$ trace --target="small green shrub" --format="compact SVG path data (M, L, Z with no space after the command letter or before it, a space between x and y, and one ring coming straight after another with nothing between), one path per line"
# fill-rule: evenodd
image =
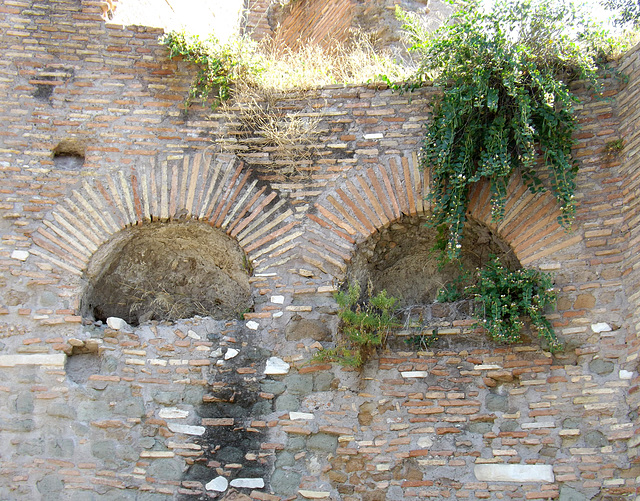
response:
M468 289L479 304L475 313L479 326L484 327L492 339L507 343L513 343L521 341L521 331L524 326L523 317L529 317L533 326L547 342L552 352L558 351L561 347L554 330L544 313L545 308L555 303L556 296L550 275L533 269L523 269L511 271L504 267L496 257L479 271L479 281Z
M339 292L335 296L339 308L338 313L341 323L340 329L341 337L337 348L321 350L312 358L316 361L338 362L344 365L359 368L380 348L384 346L388 335L391 330L400 326L392 314L398 299L388 296L385 290L374 296L369 286L369 301L360 302L361 288L358 282L349 285L348 290Z
M191 86L184 107L188 107L196 98L206 102L209 98L213 109L231 97L233 84L240 79L253 79L262 71L261 62L256 56L256 46L248 39L235 39L223 45L213 36L203 42L197 35L188 35L184 32L171 31L160 38L160 43L169 47L169 58L179 57L194 64L199 69L195 80Z

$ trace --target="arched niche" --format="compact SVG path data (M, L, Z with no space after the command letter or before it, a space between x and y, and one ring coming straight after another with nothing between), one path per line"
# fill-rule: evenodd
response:
M236 241L221 231L201 221L182 221L178 222L157 222L125 228L100 247L91 259L85 275L87 286L81 302L81 313L85 318L104 321L109 316L120 317L133 326L152 319L172 321L197 315L223 319L237 318L252 305L249 278L248 260Z
M498 256L506 267L513 269L520 269L520 263L508 244L487 226L474 220L468 220L465 226L459 263L440 264L438 251L434 250L438 237L438 231L427 224L428 220L427 214L409 217L403 217L375 233L357 247L346 274L347 283L360 282L364 294L370 282L374 293L386 290L389 296L398 298L400 307L429 304L435 301L439 290L459 277L466 272L473 276L476 269L487 263L492 255Z

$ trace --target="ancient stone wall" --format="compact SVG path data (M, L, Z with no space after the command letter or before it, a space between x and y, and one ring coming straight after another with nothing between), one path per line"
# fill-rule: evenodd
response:
M315 124L305 157L285 157L238 116L195 106L185 113L180 107L194 72L185 62L169 61L155 30L104 24L102 2L3 0L0 27L0 135L0 373L1 499L260 499L334 499L351 500L441 498L488 499L616 499L635 495L637 471L637 186L636 133L637 51L625 57L619 67L630 79L607 77L604 100L576 86L584 102L578 107L578 215L570 233L557 225L558 208L550 194L531 195L516 176L510 186L504 221L491 222L487 185L474 191L469 215L486 236L508 246L521 263L554 273L560 301L550 317L566 350L552 357L535 337L510 348L492 343L465 318L452 318L432 347L406 345L401 334L360 372L309 360L319 347L333 345L338 324L333 294L357 252L391 227L389 248L427 212L428 174L418 169L417 156L433 88L402 96L376 87L332 87L297 93L275 101L275 109ZM253 309L223 318L200 316L169 322L149 320L135 327L96 319L80 305L102 263L112 262L134 228L168 223L202 225L236 242L245 256ZM165 267L180 270L198 257L158 241L154 252L172 251ZM626 142L620 153L609 146L620 138ZM152 278L162 286L162 270Z

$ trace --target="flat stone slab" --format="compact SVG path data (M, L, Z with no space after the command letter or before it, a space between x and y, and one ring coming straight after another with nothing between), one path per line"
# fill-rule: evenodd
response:
M249 488L253 489L260 488L264 488L265 484L263 478L236 478L230 482L230 486L238 488Z
M168 423L167 425L170 431L176 433L180 433L188 435L193 435L200 436L204 434L206 430L204 426L181 425L183 424Z
M425 378L429 376L429 372L427 371L402 371L400 375L404 378Z
M290 420L313 420L314 418L314 414L310 413L299 412L295 412L291 411L289 415Z
M189 411L179 409L174 407L164 408L159 411L159 417L162 419L183 419L188 417Z
M321 491L303 490L299 490L298 493L304 497L308 499L324 499L329 497L330 496L330 492L326 491Z
M554 477L552 465L526 465L504 464L481 464L474 467L474 473L478 481L497 482L554 482Z
M11 367L27 365L50 366L55 366L64 367L66 359L66 354L16 354L14 355L0 355L0 367Z

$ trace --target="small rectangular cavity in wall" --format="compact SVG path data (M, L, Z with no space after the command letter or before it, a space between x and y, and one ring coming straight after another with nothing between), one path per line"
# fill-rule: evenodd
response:
M497 482L554 482L554 477L552 465L525 465L503 464L481 464L474 467L474 473L478 481Z

